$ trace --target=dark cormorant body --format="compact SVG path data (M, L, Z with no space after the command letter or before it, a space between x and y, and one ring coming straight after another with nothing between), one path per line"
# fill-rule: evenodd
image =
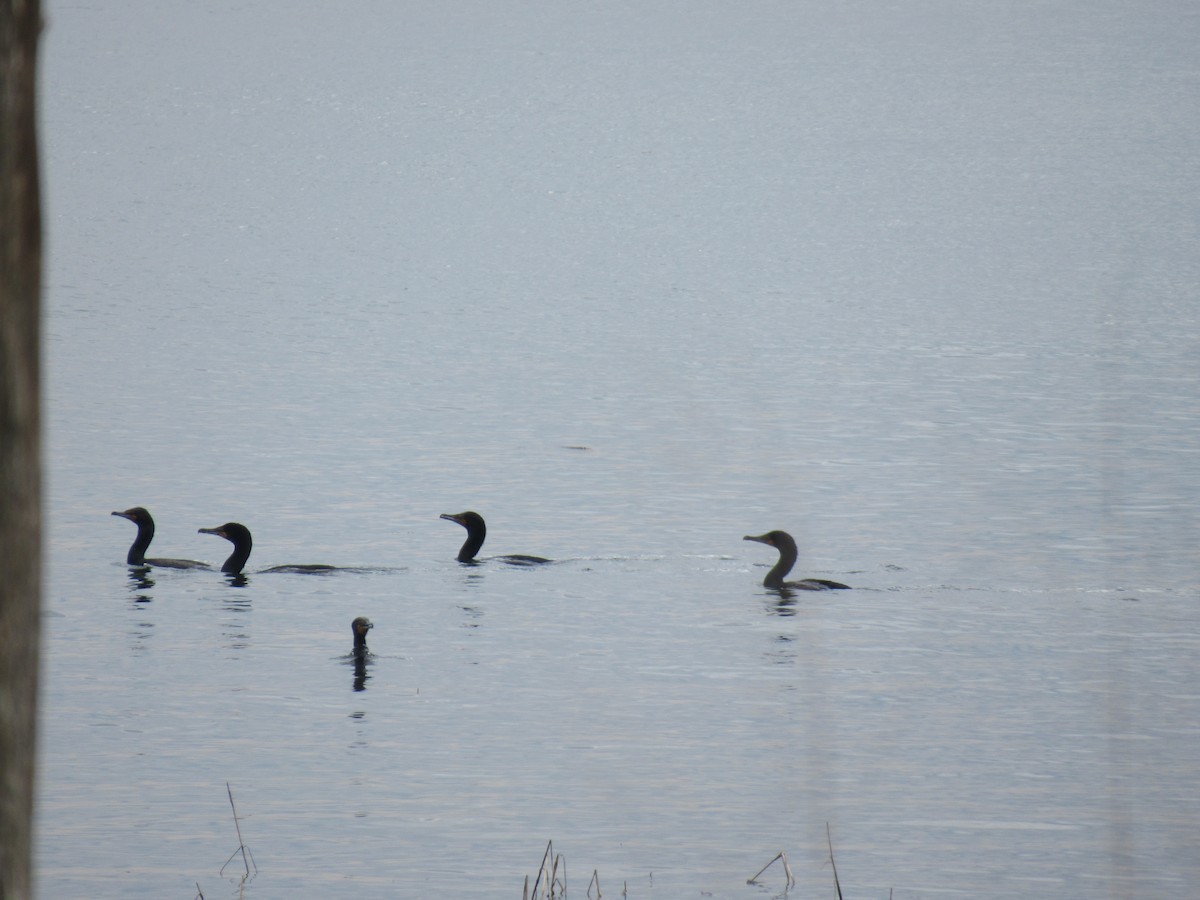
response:
M780 555L779 560L764 579L763 586L770 588L789 588L805 590L851 589L848 585L839 582L816 578L789 582L784 581L785 576L790 572L796 561L798 553L795 541L789 533L779 530L774 530L759 536L744 536L744 540L759 542L777 548Z
M230 522L215 528L200 528L199 533L213 534L224 538L233 544L234 550L221 567L223 573L234 575L241 574L251 552L253 542L249 529L240 523ZM336 567L328 565L309 565L280 565L263 570L263 572L322 573L333 571Z
M155 524L152 516L145 508L136 507L121 511L113 511L112 515L124 518L137 525L138 533L127 555L127 564L137 566L149 566L180 569L207 569L212 568L206 563L194 560L162 558L146 558L145 554L155 534Z
M439 518L455 522L467 530L467 537L458 554L457 561L464 563L474 563L486 537L486 525L482 516L475 511L466 511L455 514L441 514ZM541 557L515 554L498 556L493 558L515 565L531 565L551 562L551 560Z

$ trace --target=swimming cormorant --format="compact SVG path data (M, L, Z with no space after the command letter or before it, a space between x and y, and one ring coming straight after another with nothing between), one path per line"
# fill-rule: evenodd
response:
M356 657L364 657L369 653L366 641L367 632L373 628L373 624L367 617L356 617L352 623L352 631L354 638L353 655Z
M207 569L212 568L206 563L194 560L161 558L145 559L145 554L155 534L155 523L150 513L144 507L136 507L121 511L113 511L112 515L124 518L137 525L138 533L127 555L127 564L137 566L150 566L181 569Z
M223 573L234 575L240 574L248 559L252 548L252 538L249 529L240 523L230 522L215 528L199 528L199 533L213 534L226 539L234 545L234 550L221 567ZM336 567L328 565L309 565L284 565L268 568L262 572L319 573L332 571Z
M848 585L839 582L814 578L788 582L783 580L793 567L798 555L796 544L791 535L781 530L774 530L762 535L756 536L747 535L742 539L769 545L778 549L780 556L778 561L764 579L763 586L770 588L789 588L805 590L851 589Z
M482 516L475 511L467 511L455 514L441 514L439 518L455 522L467 530L467 537L458 554L457 561L464 563L476 562L475 558L482 546L486 537L486 525ZM547 558L517 554L499 556L494 558L516 565L531 565L551 562Z

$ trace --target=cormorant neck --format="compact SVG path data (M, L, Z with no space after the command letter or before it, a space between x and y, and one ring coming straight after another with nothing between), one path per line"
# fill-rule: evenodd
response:
M127 555L127 565L143 565L145 561L145 554L154 536L155 528L153 522L143 520L136 523L138 528L138 534Z
M243 528L236 532L231 531L221 536L233 545L233 552L220 568L227 575L241 575L241 570L246 566L246 560L250 558L250 552L255 543L250 534L250 529Z
M457 556L457 562L469 562L473 561L481 549L486 536L486 526L481 522L472 522L466 525L468 535Z
M486 533L484 529L480 528L478 533L473 531L467 534L467 540L462 541L462 547L458 554L458 562L463 563L467 563L474 562L475 557L479 555L480 548L484 545L484 540Z
M794 566L797 558L797 547L793 544L776 543L780 554L780 558L764 579L763 586L770 588L779 588L784 586L784 579Z
M221 567L223 573L235 575L240 574L250 555L252 547L252 540L248 535L234 544L234 550Z

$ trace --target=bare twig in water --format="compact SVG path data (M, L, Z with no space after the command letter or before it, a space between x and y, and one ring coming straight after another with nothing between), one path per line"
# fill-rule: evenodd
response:
M837 894L838 900L843 900L842 894L836 868L833 851L829 823L826 823L827 831L827 839L831 864L832 869L835 881L835 887Z
M219 872L222 876L230 861L240 853L243 859L245 869L245 873L242 878L243 882L251 876L251 868L253 864L253 873L257 875L257 867L252 854L245 844L240 831L240 825L230 786L227 781L227 789L239 842L239 848L233 852Z
M796 883L784 852L780 851L777 855L764 866L753 876L747 880L747 884L756 884L759 876L778 860L782 860L782 864L784 869L788 887L793 887Z
M602 896L598 879L598 870L594 869L592 878L588 886L586 895L589 899L593 896L591 892L593 883L596 888L596 892L595 896L596 900L600 900L601 896Z
M200 887L198 883L196 883L197 890L197 894L195 900L205 900L204 896Z

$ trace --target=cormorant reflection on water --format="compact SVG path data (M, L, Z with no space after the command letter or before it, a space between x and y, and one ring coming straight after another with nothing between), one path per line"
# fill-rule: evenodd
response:
M127 554L126 564L137 566L151 566L163 568L186 569L211 569L207 563L193 560L164 558L146 558L145 554L155 534L155 523L149 511L142 507L134 507L123 511L113 511L111 515L127 519L135 524L138 529L137 535Z
M253 543L250 530L240 523L229 522L215 528L199 528L198 532L220 536L233 544L234 550L221 567L223 574L240 575L251 552ZM290 564L271 567L262 571L266 573L276 572L299 573L323 573L334 571L337 567L320 564Z
M152 568L145 566L135 566L128 569L129 583L129 591L135 595L135 600L140 603L148 603L153 599L150 593L157 583L152 576Z
M476 557L485 541L487 531L485 521L481 515L473 511L467 511L455 514L441 514L439 518L455 522L467 530L467 537L456 558L460 563L477 563ZM517 554L496 556L492 558L516 565L533 565L551 562L551 560L541 557Z
M780 589L818 590L851 589L848 585L839 582L814 578L788 582L783 580L793 567L796 561L798 553L795 541L789 533L779 530L774 530L762 535L756 536L747 535L742 539L762 543L776 548L780 552L779 560L766 576L762 584L767 588Z

